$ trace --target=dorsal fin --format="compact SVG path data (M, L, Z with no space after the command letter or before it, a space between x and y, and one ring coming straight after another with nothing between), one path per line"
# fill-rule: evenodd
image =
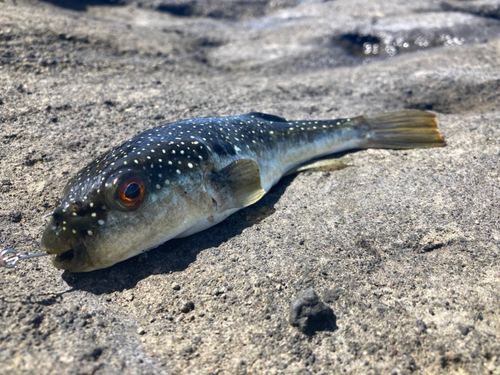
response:
M275 115L267 114L259 112L250 112L250 113L243 115L246 116L253 116L256 118L260 118L266 121L281 122L287 122L287 119Z

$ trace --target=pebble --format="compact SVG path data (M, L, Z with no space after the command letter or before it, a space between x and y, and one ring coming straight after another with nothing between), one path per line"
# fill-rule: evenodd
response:
M192 339L192 341L195 345L196 344L200 343L202 338L201 337L200 335L194 335Z
M422 334L426 333L428 327L427 326L424 321L420 320L417 320L416 323L416 329L418 334Z
M130 291L126 291L125 293L124 291L124 299L129 302L133 301L135 296L134 297L134 293Z
M339 299L341 293L340 289L335 289L331 290L326 290L323 294L322 296L324 301L327 303L333 303Z
M471 327L462 324L458 324L458 326L460 333L464 336L466 336L470 331Z
M97 361L104 351L104 348L99 347L95 347L94 349L82 355L82 360L91 361Z
M332 331L337 329L336 318L332 309L321 300L313 288L309 288L301 292L291 304L289 318L289 323L294 326L307 335L312 335L317 331Z
M194 310L195 306L193 302L191 301L182 301L180 307L180 311L184 313L187 313L193 310Z

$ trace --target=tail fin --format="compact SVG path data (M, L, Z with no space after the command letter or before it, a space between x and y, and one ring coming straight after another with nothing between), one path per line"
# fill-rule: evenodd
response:
M407 110L402 111L385 113L369 117L361 116L354 119L358 123L368 127L365 146L367 148L381 148L402 149L417 148L438 147L445 146L446 143L439 131L434 114L425 111Z

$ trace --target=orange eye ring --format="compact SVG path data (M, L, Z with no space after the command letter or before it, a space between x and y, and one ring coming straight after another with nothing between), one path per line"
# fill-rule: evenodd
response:
M140 203L144 198L146 190L146 186L143 180L137 177L132 177L122 182L117 190L117 197L120 204L126 208L130 208L134 207Z

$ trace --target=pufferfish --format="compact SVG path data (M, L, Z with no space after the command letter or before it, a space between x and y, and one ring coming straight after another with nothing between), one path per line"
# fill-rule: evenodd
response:
M285 175L298 169L320 165L315 159L350 149L384 148L401 149L445 146L445 142L439 131L434 113L406 110L369 116L328 120L288 120L278 116L255 112L231 117L212 117L191 119L168 124L145 131L120 146L101 155L76 174L66 185L60 205L52 212L41 241L41 250L50 254L54 267L74 272L85 272L107 267L156 247L170 239L188 236L215 225L237 211L258 201Z

